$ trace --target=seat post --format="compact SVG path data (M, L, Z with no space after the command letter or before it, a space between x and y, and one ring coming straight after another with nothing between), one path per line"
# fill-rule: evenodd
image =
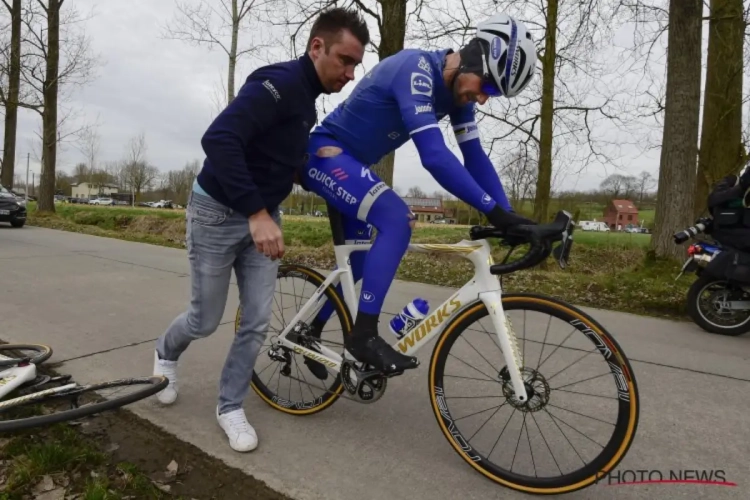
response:
M343 226L342 215L330 202L326 202L329 221L331 229L333 242L334 246L345 245L345 238Z

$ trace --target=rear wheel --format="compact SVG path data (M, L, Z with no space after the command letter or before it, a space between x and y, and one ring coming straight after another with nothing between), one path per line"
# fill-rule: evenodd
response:
M714 278L704 274L694 281L687 294L687 311L692 320L705 331L721 335L734 336L742 335L750 331L750 308L744 309L735 309L731 307L732 302L750 302L750 295L739 287L730 285L727 281Z
M277 410L294 415L310 415L330 407L339 397L343 390L340 374L329 369L323 372L327 379L323 380L316 377L305 362L306 357L287 348L275 345L275 339L310 298L313 293L324 283L325 278L313 269L293 264L284 264L279 267L268 334L258 356L252 378L251 387L264 401ZM325 324L319 337L310 336L309 326L314 316L302 318L299 324L301 333L295 337L296 341L314 350L314 345L322 345L337 352L343 357L343 336L350 333L353 324L350 313L343 299L334 287L328 287L321 298L332 305L334 312ZM238 308L235 324L235 332L240 328L242 308Z
M525 403L515 399L502 351L487 310L482 301L470 304L449 324L436 343L430 363L429 386L432 407L442 432L462 459L486 477L504 486L527 493L542 494L568 493L591 485L614 468L622 460L634 439L639 417L639 403L637 385L628 361L617 343L601 325L580 310L551 298L530 294L503 295L502 304L512 331L516 333L518 350L523 361L522 372L529 398ZM540 333L528 333L532 327L539 327ZM599 409L602 416L590 416Z
M0 432L11 432L73 420L111 410L139 401L159 392L167 386L169 380L161 375L152 377L123 379L81 386L77 385L68 389L62 389L63 386L52 387L11 399L0 401ZM36 409L30 407L36 404L43 404L42 415L37 415ZM31 410L29 416L24 416L24 410ZM63 377L65 383L69 377Z

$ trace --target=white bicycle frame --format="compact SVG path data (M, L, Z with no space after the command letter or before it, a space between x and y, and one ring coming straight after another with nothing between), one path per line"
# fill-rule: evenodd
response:
M504 312L501 301L502 293L499 279L489 271L493 262L490 245L485 239L472 241L464 240L454 244L410 244L407 251L453 254L473 262L475 273L471 280L436 308L405 336L394 344L394 348L407 355L413 355L424 345L441 333L459 311L478 300L484 303L492 320L506 363L517 399L522 402L528 400L521 373L523 362L518 347L516 335ZM317 314L327 298L324 294L326 289L341 283L345 301L352 315L356 319L358 301L350 263L350 254L357 251L368 251L373 244L334 245L337 268L331 272L324 282L276 338L276 343L307 357L315 360L338 372L343 360L340 355L319 343L320 353L313 351L287 339L287 335L306 317ZM348 352L344 351L346 359L355 360Z
M36 365L32 363L22 366L15 365L5 368L0 367L0 410L8 406L12 406L17 404L25 399L29 399L43 395L52 394L65 391L78 385L73 383L52 388L8 400L2 401L5 396L25 383L34 380L37 374ZM0 354L0 361L7 361L13 359Z

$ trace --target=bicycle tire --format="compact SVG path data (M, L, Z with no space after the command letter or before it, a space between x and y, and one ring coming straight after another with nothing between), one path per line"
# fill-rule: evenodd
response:
M432 353L428 377L431 405L441 431L454 449L462 459L487 478L499 484L521 492L541 495L569 493L590 486L614 469L626 454L633 441L639 422L639 398L637 384L629 361L615 340L602 325L582 311L560 300L537 294L518 293L503 295L501 304L506 311L521 310L542 312L561 319L578 320L582 326L573 325L598 347L598 351L608 362L618 390L618 416L612 436L600 454L588 464L570 473L552 478L542 478L518 474L498 467L472 447L458 429L450 413L443 390L443 379L445 364L451 346L468 326L489 314L481 300L470 303L450 322L437 341ZM622 376L626 382L627 394L622 394L618 376ZM595 333L603 345L598 345L585 330ZM608 358L603 351L610 353Z
M41 403L63 399L69 399L73 396L119 386L145 385L145 387L137 392L90 405L45 415L4 421L0 420L0 432L12 432L69 421L125 406L146 398L164 389L168 383L168 379L163 376L152 376L148 377L120 379L94 384L78 386L69 390L59 393L50 394L48 390L43 390L13 399L2 401L2 411L30 404Z
M317 413L331 406L340 396L344 389L339 372L323 396L317 398L311 402L290 401L277 394L266 385L260 378L256 370L254 368L250 386L259 397L273 408L287 414L299 416L305 416ZM308 267L295 264L281 264L277 274L277 279L293 276L303 277L317 288L324 283L325 277L316 271ZM326 297L333 303L335 311L340 320L344 335L348 335L351 331L353 324L350 312L343 298L338 293L335 287L329 286L324 292ZM241 307L238 307L235 322L235 332L239 329L241 314Z
M33 364L38 365L43 363L51 357L53 353L53 349L49 346L42 344L0 344L0 355L2 355L16 360L20 359L17 354L11 356L7 354L14 351L25 350L34 351L38 353L29 361ZM3 361L0 365L1 366L9 364Z

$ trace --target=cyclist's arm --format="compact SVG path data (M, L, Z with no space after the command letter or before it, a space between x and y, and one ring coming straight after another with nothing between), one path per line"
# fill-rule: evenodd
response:
M499 177L481 144L478 129L474 117L474 106L472 102L451 114L450 118L459 147L463 155L466 168L472 176L504 210L513 212Z
M403 121L418 151L421 161L424 166L444 189L483 213L490 213L497 203L477 183L445 143L434 112L432 94L433 84L431 76L418 66L418 57L405 62L395 79L393 88L394 94L400 108Z

